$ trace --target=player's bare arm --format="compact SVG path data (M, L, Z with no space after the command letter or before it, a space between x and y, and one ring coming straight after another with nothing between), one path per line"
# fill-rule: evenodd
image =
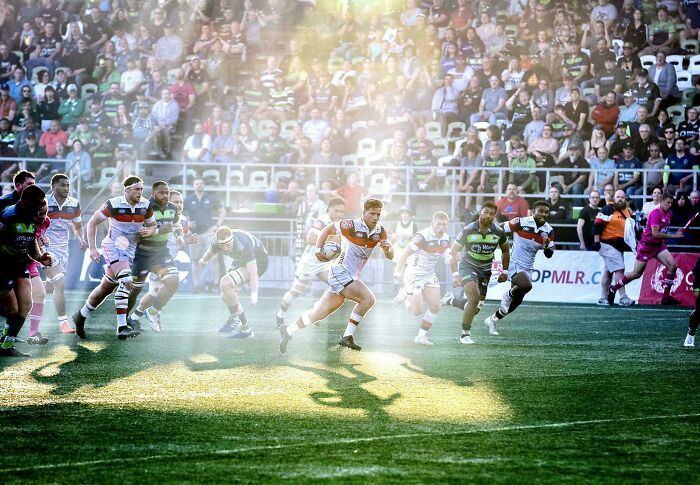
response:
M510 264L510 258L509 245L507 241L500 245L502 253L502 267L504 268L498 278L498 282L503 282L507 281L508 273L508 268Z
M320 251L325 243L329 237L337 234L335 228L335 224L329 224L320 233L316 242L316 251L315 255L319 261L324 262L330 261L330 259L328 258Z
M461 286L461 281L459 275L457 266L458 258L463 246L457 242L454 242L451 248L450 253L451 258L450 265L453 277L453 286L457 287Z
M251 292L250 296L252 305L256 305L258 300L259 280L259 274L257 264L255 260L246 263L246 268L250 277L250 286Z
M108 219L101 211L96 211L91 217L87 225L87 240L90 256L93 261L98 262L100 258L100 254L97 249L96 241L97 227Z

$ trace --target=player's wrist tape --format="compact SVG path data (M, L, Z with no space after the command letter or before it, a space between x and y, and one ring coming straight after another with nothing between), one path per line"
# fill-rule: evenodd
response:
M507 269L503 269L505 270L501 270L501 274L509 275L507 274L509 273Z
M456 272L453 272L453 277L455 277L459 276L459 272L458 271L454 271Z

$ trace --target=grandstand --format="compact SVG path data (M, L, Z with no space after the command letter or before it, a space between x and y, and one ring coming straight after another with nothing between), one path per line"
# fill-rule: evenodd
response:
M518 367L518 389L540 376L523 370L532 346L545 375L586 373L585 366L567 364L567 347L599 343L597 337L558 338L557 332L575 333L580 322L594 336L623 318L582 306L599 302L606 271L594 247L591 219L623 189L639 232L664 191L674 195L670 232L685 226L685 237L667 242L679 265L672 292L685 307L694 305L692 271L700 246L700 116L700 5L692 0L0 0L0 184L5 195L13 190L12 175L23 169L34 172L38 186L48 189L52 175L66 172L85 224L106 199L123 194L122 180L132 173L144 179L146 190L159 179L182 194L186 216L193 219L197 183L216 208L203 217L212 225L201 232L203 246L213 241L214 221L253 233L267 250L270 264L261 280L262 301L275 299L290 285L311 221L334 195L345 198L347 216L358 217L362 199L376 197L385 203L381 220L397 248L409 244L397 228L410 227L400 214L410 214L410 224L427 228L435 211L449 213L451 237L477 218L485 200L498 204L498 222L528 215L535 201L549 201L557 251L551 260L538 256L528 303L538 301L515 319L511 335L526 339L513 365L500 363L494 371L492 354L479 354L477 366L497 381ZM67 406L57 395L78 393L77 402L118 403L122 385L142 369L136 362L150 350L141 342L123 357L115 347L88 341L24 367L1 367L19 382L0 401L16 421L33 415L14 403L25 387L35 386L21 406ZM262 329L275 316L259 306L250 318L260 338L254 343L263 382L302 378L310 371L340 389L340 409L363 398L375 399L362 416L389 422L393 380L375 369L386 359L412 374L397 381L411 380L424 364L430 378L417 384L423 394L440 379L449 397L459 395L464 367L440 371L441 357L388 358L374 341L367 360L347 361L312 345L300 347L344 378L299 361L295 371L276 373L280 364L264 352L276 337ZM223 322L215 295L225 262L220 255L201 269L195 264L200 247L182 247L175 260L182 284L172 303L179 322L135 385L147 387L155 366L180 366L171 349L183 339L202 340L186 350L188 370L208 371L211 386L228 377L217 372L241 365L237 354L217 364L211 355L226 348L191 320L206 314L209 330ZM686 322L685 311L636 306L604 344L605 352L579 351L580 358L595 361L594 373L617 365L618 342L629 338L653 369L667 372L659 389L692 392L678 377L696 363L693 357L674 355L665 318ZM356 424L327 410L335 405L316 395L309 420L291 418L277 396L206 407L207 389L196 388L198 416L251 405L262 428L280 408L294 431L321 423L320 440L334 442L333 425L342 427L341 442ZM314 473L251 471L241 481L350 477L357 479L411 480L412 466L384 473L380 459L347 474L322 464ZM381 300L381 319L398 324L407 314L389 306L398 291L393 262L374 253L362 275ZM105 270L72 239L65 281L72 307L97 285ZM521 432L534 421L538 389L522 401L523 418L476 385L479 418L494 424L511 418ZM628 286L630 298L642 304L659 304L663 269L652 261L641 279ZM553 410L543 418L568 428L592 420L614 428L615 423L584 408L570 414ZM411 424L409 433L423 433L414 401L398 412L401 422L362 431L370 437ZM89 377L104 371L93 357L129 361L123 373L113 369L96 385ZM681 480L669 467L651 477L624 471L610 479ZM390 383L375 394L345 396L356 381L364 385L375 380ZM441 478L438 461L415 481L465 479L453 470ZM663 420L683 420L683 396L676 392ZM586 387L574 381L553 403L564 406ZM17 481L30 477L50 481L49 470L34 475L30 465L13 468ZM269 429L259 451L244 436L245 453L262 453L276 446ZM649 320L661 347L647 346L638 331ZM639 371L626 395L641 393L650 377ZM294 309L299 310L326 286L315 281ZM89 362L76 364L81 381L69 384L73 351ZM451 288L448 263L436 267L443 292ZM95 323L96 335L106 336L109 317L100 309ZM444 432L455 422L436 411L434 431ZM556 327L560 303L580 304ZM507 288L491 280L487 299L498 300ZM390 340L393 353L405 351L389 330L373 336ZM618 415L632 429L638 417L630 406ZM625 382L621 372L601 393L614 393ZM89 451L78 451L80 466L93 471ZM220 481L228 476L213 465L204 479ZM97 396L80 388L105 384L110 392ZM658 401L640 398L647 420ZM215 450L192 447L185 454L217 456ZM52 455L57 470L69 470L71 461ZM635 354L627 349L621 363L635 367ZM426 449L455 444L444 436ZM522 329L554 334L539 340ZM503 339L498 360L511 358ZM79 481L116 481L86 474ZM503 481L519 480L517 471L509 470ZM179 401L166 411L187 413ZM633 254L623 255L628 270L635 263ZM114 464L111 451L95 458ZM294 395L290 407L310 404ZM530 322L534 313L545 315L547 322ZM126 479L154 481L152 477L126 475ZM611 399L601 412L610 413L616 409ZM132 402L140 399L137 391L124 393ZM556 348L556 358L548 361L549 346ZM537 471L529 468L525 477L538 479ZM163 383L169 401L176 392ZM129 423L129 416L119 416L120 427ZM447 347L447 330L437 337ZM136 412L158 406L149 401ZM682 424L671 437L680 440ZM170 424L157 429L166 437ZM579 470L573 479L590 478ZM451 404L428 399L436 407ZM588 374L584 385L596 384Z

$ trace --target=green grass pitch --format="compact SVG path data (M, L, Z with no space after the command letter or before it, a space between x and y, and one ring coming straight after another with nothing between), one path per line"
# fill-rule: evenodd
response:
M88 322L88 341L78 342L74 336L58 334L50 299L42 331L52 341L43 348L31 347L32 359L0 361L0 415L3 483L127 483L318 482L483 482L492 483L575 482L696 482L700 444L700 389L697 378L700 350L682 347L689 310L526 304L499 325L500 337L488 337L483 320L496 306L489 302L475 321L473 347L459 344L461 313L452 307L444 308L431 332L434 348L413 346L418 321L403 308L381 300L358 330L357 341L365 347L360 354L335 346L351 308L348 304L323 324L295 334L284 357L277 352L278 335L273 322L277 301L268 297L246 312L257 336L249 340L222 339L216 331L226 318L219 298L178 294L163 316L163 333L146 332L137 338L122 342L115 340L111 299ZM313 300L301 299L287 314L290 321ZM69 310L78 306L81 294L69 293Z

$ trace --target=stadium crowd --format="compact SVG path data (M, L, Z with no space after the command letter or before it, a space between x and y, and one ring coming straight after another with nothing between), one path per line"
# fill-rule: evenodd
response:
M549 198L553 222L575 221L594 196L609 202L615 189L623 189L636 208L658 201L660 190L675 193L674 224L683 225L696 211L700 201L695 174L700 153L697 82L699 71L700 7L696 1L426 0L376 1L186 0L0 0L0 165L1 181L8 182L19 167L12 157L49 159L27 164L41 183L59 171L68 173L74 185L98 182L104 170L116 167L115 180L130 174L136 159L189 161L211 184L225 184L226 166L234 166L238 185L263 182L266 201L278 202L316 182L324 199L341 194L352 210L368 192L382 197L396 213L410 191L410 209L416 210L422 194L459 193L460 216L467 217L488 198L497 201L501 220L527 212L534 199Z

